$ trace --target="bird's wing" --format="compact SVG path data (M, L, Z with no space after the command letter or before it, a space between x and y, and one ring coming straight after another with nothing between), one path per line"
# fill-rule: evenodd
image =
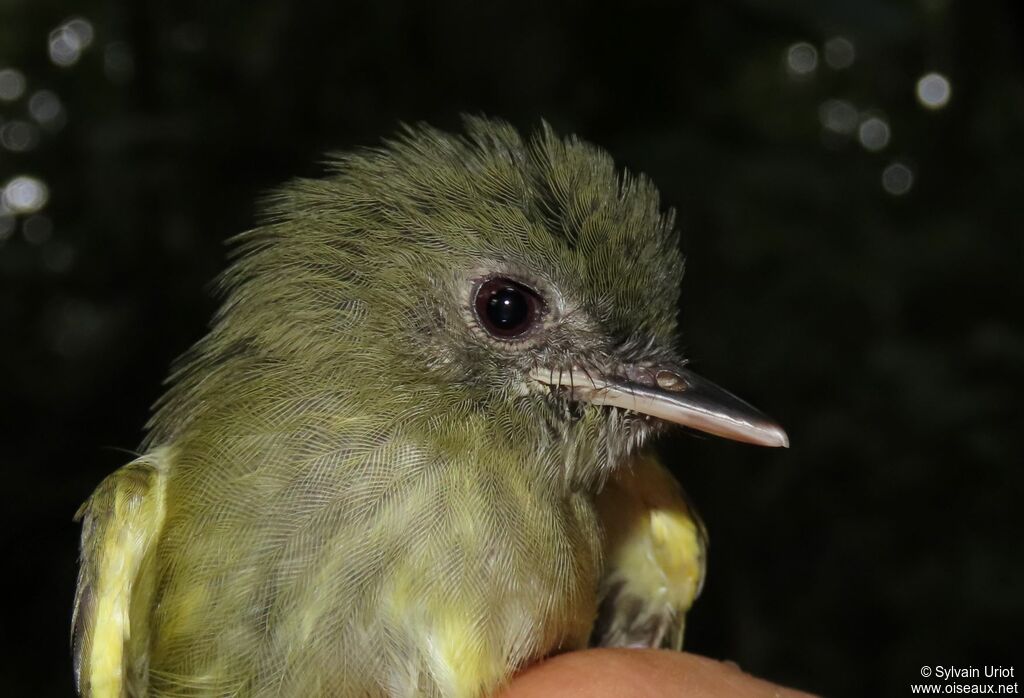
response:
M145 657L144 648L148 629L147 618L131 614L131 608L146 608L149 604L139 596L151 596L151 575L145 574L145 566L153 554L165 514L166 466L169 459L166 450L159 450L130 463L106 478L75 516L82 521L81 557L72 624L72 640L77 688L84 698L114 698L139 694L139 682L145 680Z
M681 648L685 623L685 615L701 591L705 573L707 538L703 524L689 505L678 483L653 454L644 452L636 456L615 474L597 498L598 511L605 529L606 571L601 583L601 605L592 636L592 644L613 647L657 647Z

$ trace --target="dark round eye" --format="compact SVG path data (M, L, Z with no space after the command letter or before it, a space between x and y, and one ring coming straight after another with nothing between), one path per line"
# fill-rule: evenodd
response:
M527 333L534 325L539 316L542 305L540 300L534 292L518 283L505 278L492 278L481 283L477 290L474 304L476 313L481 324L493 336L504 339L518 338Z

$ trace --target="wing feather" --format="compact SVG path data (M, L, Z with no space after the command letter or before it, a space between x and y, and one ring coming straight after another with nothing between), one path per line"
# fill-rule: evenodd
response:
M592 635L593 644L615 647L654 647L681 648L686 614L701 591L705 574L707 539L703 524L689 505L679 484L652 453L642 453L613 477L598 497L598 510L604 526L606 570L601 583L599 615Z
M144 665L146 658L130 650L141 646L147 631L147 619L129 617L134 594L151 590L152 584L139 584L140 574L145 574L144 563L150 557L162 526L165 512L166 466L170 456L161 448L126 465L105 479L74 517L82 522L81 557L72 622L72 642L76 683L81 696L91 698L118 698L139 693L138 686L146 677L137 668Z

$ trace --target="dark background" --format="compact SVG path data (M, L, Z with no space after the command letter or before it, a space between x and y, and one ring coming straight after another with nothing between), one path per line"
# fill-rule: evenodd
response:
M71 515L104 475L127 461L171 360L200 336L215 305L207 282L225 265L224 239L252 225L260 193L294 175L316 175L324 151L374 143L406 120L457 129L462 110L504 117L529 130L541 119L603 145L624 165L650 174L679 213L688 265L681 311L686 347L698 369L769 411L788 428L794 447L781 452L684 437L664 444L711 530L710 577L689 625L688 647L775 680L836 696L907 695L922 665L1021 665L1024 615L1021 391L1024 375L1024 166L1021 3L857 0L705 3L320 3L1 0L0 69L16 68L24 78L0 75L0 183L27 174L46 184L49 197L39 211L0 212L0 367L5 578L2 685L7 696L72 694L68 635L78 532ZM953 93L945 108L926 109L914 94L918 78L935 70L948 78ZM889 141L876 151L862 145L859 127L874 117L888 125ZM863 137L877 149L879 122L869 123Z

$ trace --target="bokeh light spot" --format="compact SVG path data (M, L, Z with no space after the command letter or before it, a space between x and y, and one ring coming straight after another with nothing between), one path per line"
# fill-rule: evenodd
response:
M91 45L94 37L93 25L86 19L78 17L68 20L50 32L48 43L48 50L51 61L61 67L69 67L78 62L83 51Z
M92 43L94 36L94 32L92 24L87 20L80 17L76 17L67 21L65 25L78 39L83 49L89 47Z
M0 126L0 145L9 151L18 153L30 150L38 143L38 130L34 124L21 120L15 120Z
M893 162L884 169L882 175L882 185L885 191L890 194L896 196L901 196L907 194L913 186L914 175L912 170L905 164L898 162Z
M939 109L947 105L951 96L951 86L949 80L940 73L932 72L921 77L916 84L916 94L919 102L928 109Z
M0 100L11 102L19 99L25 90L26 82L25 76L19 70L11 68L0 69Z
M814 46L806 42L798 42L788 47L785 56L785 61L787 70L791 76L798 77L807 77L814 73L817 67L818 59L818 53Z
M823 127L830 131L841 134L848 135L857 130L859 115L858 111L854 105L848 101L839 99L828 99L819 106L819 119Z
M825 59L828 66L834 69L839 70L850 67L854 63L856 56L856 52L854 44L847 37L837 36L828 40L824 45Z
M13 213L26 214L35 213L45 206L49 197L49 192L45 183L37 178L26 175L19 175L8 181L3 188L2 199L4 206Z
M872 116L862 121L858 130L858 137L859 141L864 148L870 151L875 152L882 150L888 145L891 136L889 124L882 118L878 116Z
M53 92L49 90L39 90L31 95L28 102L28 110L33 119L43 125L53 125L63 121L64 110L59 97Z

